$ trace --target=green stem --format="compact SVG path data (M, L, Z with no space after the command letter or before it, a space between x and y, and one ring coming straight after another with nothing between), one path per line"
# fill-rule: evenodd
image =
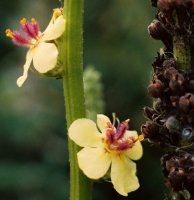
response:
M191 71L191 57L190 40L185 36L174 36L173 41L173 49L174 57L176 61L178 68L182 70L186 73L190 73Z
M64 35L64 49L62 53L63 54L64 76L63 80L64 88L65 108L66 112L67 128L76 119L85 117L84 93L83 86L83 0L64 0L64 16L66 20L66 29ZM69 139L68 141L69 147L70 173L70 200L91 200L91 181L83 175L78 166L77 159L77 152L79 151L79 147Z
M174 57L176 61L178 69L179 69L185 72L186 73L190 73L192 69L191 68L191 45L190 36L186 35L178 35L178 34L173 37L173 51ZM179 22L176 10L174 10L173 15L174 20L176 25L179 26Z

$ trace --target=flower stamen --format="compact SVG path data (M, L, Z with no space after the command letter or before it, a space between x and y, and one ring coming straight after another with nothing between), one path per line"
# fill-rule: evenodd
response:
M39 32L39 26L36 20L34 19L36 18L32 18L31 21L32 22L28 22L26 18L22 18L20 21L21 27L22 30L31 38L37 39Z
M10 29L6 29L6 31L5 32L7 37L14 38L14 34L13 33Z

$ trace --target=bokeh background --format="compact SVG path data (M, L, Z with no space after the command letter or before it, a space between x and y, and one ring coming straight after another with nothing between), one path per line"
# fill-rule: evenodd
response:
M30 76L21 89L16 86L16 79L21 75L27 49L16 46L4 35L5 28L19 29L19 20L24 17L28 18L35 17L39 22L43 31L46 26L52 13L52 9L61 5L58 0L17 0L13 1L1 0L0 5L0 100L0 200L68 200L69 178L67 139L63 94L62 81L46 78L40 78L30 71ZM152 40L147 33L147 26L152 20L155 11L151 6L149 0L144 1L140 0L135 1L131 0L85 0L84 27L84 66L93 65L101 74L103 86L103 96L105 104L105 114L111 116L111 112L116 112L118 117L122 120L131 118L131 128L140 131L140 126L145 120L142 113L142 108L146 105L151 105L151 100L148 96L146 90L151 74L151 64L161 44L157 41ZM162 200L165 196L164 181L160 166L161 151L144 141L144 157L137 162L138 171L141 187L127 197L119 196L112 188L111 183L101 182L94 183L93 200L122 200L126 199L139 200L146 198L153 200Z

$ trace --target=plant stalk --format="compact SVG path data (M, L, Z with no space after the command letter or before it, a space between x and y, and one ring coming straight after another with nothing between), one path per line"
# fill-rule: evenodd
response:
M189 36L185 35L177 35L173 37L173 50L174 58L175 58L178 69L182 71L187 74L188 74L192 72L192 65L191 48L191 41ZM180 200L184 199L186 200L187 198L179 192L174 192L172 195L172 199L175 200ZM178 19L176 15L175 14L174 18L178 25ZM182 192L183 194L185 193L183 192Z
M63 51L62 49L64 72L63 81L64 89L65 109L66 113L67 129L73 121L79 118L84 118L85 116L84 94L83 83L83 10L84 0L64 0L64 16L66 20L66 27L65 32L63 38ZM77 153L80 149L76 144L69 139L68 142L69 151L70 169L70 200L91 200L91 181L87 177L83 175L78 166L77 157Z

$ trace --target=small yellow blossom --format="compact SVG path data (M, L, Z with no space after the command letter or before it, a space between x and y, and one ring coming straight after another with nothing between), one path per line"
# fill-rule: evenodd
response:
M135 191L139 188L139 184L138 180L136 176L136 164L131 160L136 160L140 159L143 153L142 146L140 141L144 139L142 135L138 136L136 131L131 131L127 130L129 119L123 122L118 124L117 129L115 126L115 122L112 124L109 118L105 115L99 114L97 117L97 126L92 120L83 118L84 119L78 119L73 122L69 128L69 137L77 144L84 148L77 153L78 163L80 168L86 176L92 179L97 179L101 178L106 175L110 168L110 175L111 181L116 191L123 196L127 196L129 192Z
M59 53L55 43L54 44L54 40L58 38L63 34L65 27L65 20L62 14L62 10L60 9L54 9L53 15L51 20L44 32L40 31L38 22L33 18L32 17L31 22L29 22L24 18L20 21L21 27L21 29L25 32L26 36L22 35L21 33L17 31L13 31L13 32L9 29L6 30L6 35L11 38L14 43L20 46L25 46L29 48L29 49L26 56L26 64L25 62L23 69L24 67L23 75L17 79L17 84L20 88L21 87L27 78L29 69L32 61L33 61L34 68L40 73L44 74L52 70L56 66L57 62L58 55Z

